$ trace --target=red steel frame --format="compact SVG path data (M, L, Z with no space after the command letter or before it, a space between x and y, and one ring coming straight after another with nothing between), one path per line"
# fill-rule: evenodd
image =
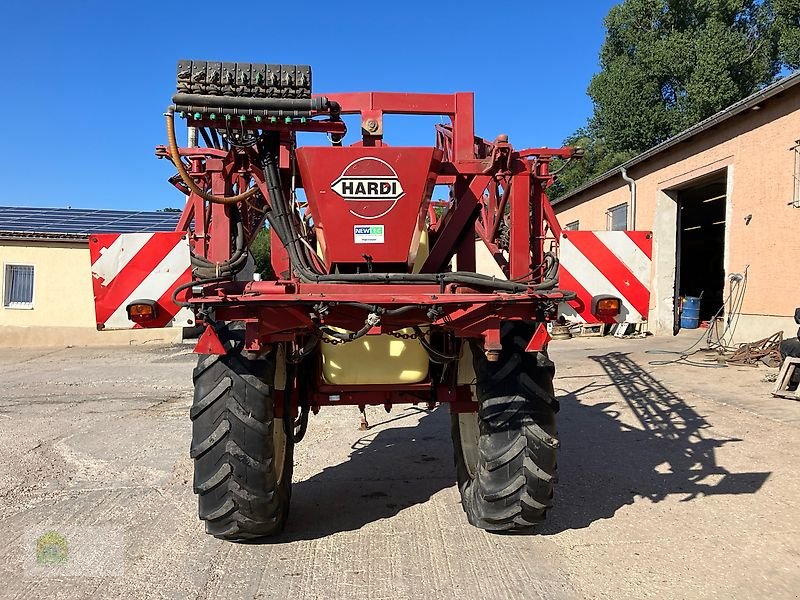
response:
M535 282L541 279L545 251L556 251L561 230L544 190L554 181L549 167L555 157L567 159L575 155L574 148L515 150L503 134L490 143L474 135L473 93L431 94L368 92L326 95L341 106L341 113L361 115L362 138L358 145L383 146L384 114L448 116L450 124L435 126L436 145L444 155L435 183L450 186L451 200L431 203L429 210L431 248L420 272L431 273L446 271L454 254L460 271L476 271L475 240L481 239L509 280ZM370 333L389 333L405 327L424 324L452 333L456 338L478 340L488 354L500 349L500 322L506 320L546 321L553 317L557 303L564 297L563 292L485 293L455 285L341 284L304 283L289 277L288 255L272 232L272 262L279 281L223 282L194 290L192 303L213 310L215 321L243 321L246 325L246 349L258 352L275 343L297 344L314 329L309 309L322 301L328 307L322 323L351 330L362 327L365 313L341 303L356 301L389 309L411 305L419 307L393 317L386 316ZM191 175L214 194L225 195L245 189L253 183L261 189L261 197L240 205L249 244L263 225L268 202L263 172L252 149L226 151L210 148L182 148L180 152ZM314 409L330 404L385 405L408 401L449 402L452 410L475 410L466 385L456 389L434 384L338 386L326 385L319 376L309 396ZM169 181L189 197L177 230L190 231L193 253L220 263L231 256L231 222L228 206L210 203L191 193L176 175ZM337 146L347 130L341 121L308 120L304 122L258 124L259 128L280 131L281 147L279 166L286 195L302 185L293 157L296 131L313 131L327 134ZM219 347L210 324L196 351L210 352ZM189 116L188 125L216 127L219 123ZM528 350L541 350L548 339L536 335ZM163 145L156 150L158 157L169 157ZM282 410L282 400L278 397L276 410ZM428 311L435 308L433 320Z

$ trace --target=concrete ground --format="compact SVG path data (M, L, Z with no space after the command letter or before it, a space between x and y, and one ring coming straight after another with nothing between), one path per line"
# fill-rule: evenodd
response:
M650 365L679 358L649 350L682 350L694 340L683 337L621 340L593 338L554 342L562 445L557 503L548 521L535 536L493 536L466 524L455 487L446 408L429 412L416 408L370 409L371 430L359 432L357 409L327 410L312 418L306 440L297 449L292 511L286 533L270 543L241 545L222 542L205 535L196 517L189 452L192 355L181 346L124 349L0 350L0 598L345 598L396 599L413 598L609 598L797 598L800 591L800 403L770 397L765 368L709 368L702 353L677 363Z

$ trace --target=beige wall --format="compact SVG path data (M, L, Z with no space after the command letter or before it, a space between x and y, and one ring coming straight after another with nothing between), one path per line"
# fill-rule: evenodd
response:
M800 209L791 206L794 182L794 153L791 149L800 138L800 88L796 87L788 92L767 101L757 110L751 110L629 169L628 174L637 181L636 229L654 231L654 268L650 318L656 330L667 327L664 320L672 308L671 290L666 289L668 280L674 282L675 204L672 192L703 176L727 169L728 183L725 268L727 273L741 273L748 266L749 279L737 337L747 340L782 329L794 335L793 311L800 303L800 291L797 284L797 261L800 256ZM554 207L562 224L579 220L581 230L606 229L606 212L610 207L629 201L629 188L618 175ZM744 219L753 215L748 225Z
M34 305L32 309L22 309L0 308L0 325L21 326L95 327L89 252L87 243L67 244L0 241L0 262L4 265L8 263L30 264L34 266Z
M0 346L39 345L79 345L128 343L156 341L174 341L180 338L181 328L141 331L97 332L95 320L89 253L87 243L73 243L14 241L0 241L0 299L4 298L4 265L9 263L34 265L34 304L32 309L18 309L6 308L0 301Z

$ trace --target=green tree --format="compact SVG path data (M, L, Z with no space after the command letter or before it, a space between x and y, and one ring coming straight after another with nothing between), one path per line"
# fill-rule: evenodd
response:
M255 268L256 272L260 273L263 279L270 279L276 277L272 268L270 254L271 240L268 228L263 228L258 233L250 248L255 264Z
M633 157L634 152L612 152L602 138L594 137L588 129L582 128L563 141L564 145L578 147L584 150L583 157L575 161L571 161L567 164L562 161L554 161L553 169L560 169L554 184L548 191L549 197L556 198L588 181L597 175L605 172Z
M800 0L773 0L780 54L780 60L788 67L792 69L800 69Z
M567 165L551 193L554 197L578 186L771 83L784 69L800 67L800 2L796 0L626 0L611 8L605 20L607 33L600 55L601 70L592 78L588 90L595 110L587 125L565 140L585 146L588 160L583 166L579 162Z
M640 152L651 147L704 118L721 110L773 80L781 68L778 43L771 4L754 0L627 0L611 9L606 19L607 36L600 55L601 71L593 77L588 91L595 108L591 127L613 150Z

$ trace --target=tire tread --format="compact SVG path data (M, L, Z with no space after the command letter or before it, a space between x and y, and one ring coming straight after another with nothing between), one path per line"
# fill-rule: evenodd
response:
M288 515L292 466L292 444L288 439L282 481L277 481L273 442L273 427L283 425L273 419L271 389L264 381L272 381L274 366L271 359L250 359L240 354L241 331L225 328L220 335L229 351L225 356L205 355L200 357L193 374L195 394L190 414L193 426L190 454L194 460L194 490L198 497L199 518L204 521L209 534L231 541L247 540L276 534L281 531Z
M503 346L499 361L490 363L478 349L473 350L479 411L478 463L474 478L470 477L461 448L458 415L452 417L456 465L463 507L470 523L485 530L503 532L530 532L535 525L544 521L552 505L553 491L557 478L556 452L559 447L555 420L558 404L554 396L552 383L554 372L553 364L544 353L533 354L524 352L529 337L519 333L519 326L513 326L502 337Z

